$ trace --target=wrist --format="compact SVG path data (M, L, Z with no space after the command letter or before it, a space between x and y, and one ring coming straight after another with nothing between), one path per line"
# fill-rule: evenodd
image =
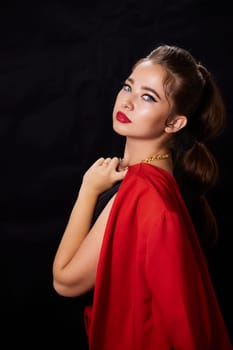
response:
M98 200L97 199L100 194L97 190L90 187L91 186L86 186L83 184L82 184L79 191L79 197L85 197L85 199L92 200L90 199L94 200Z

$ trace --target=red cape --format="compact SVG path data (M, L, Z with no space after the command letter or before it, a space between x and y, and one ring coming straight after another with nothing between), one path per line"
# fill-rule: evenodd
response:
M174 177L164 170L149 164L142 163L130 167L119 189L111 211L107 225L97 271L93 306L86 308L85 316L90 350L233 350L230 342L215 294L204 255L201 249L196 233Z

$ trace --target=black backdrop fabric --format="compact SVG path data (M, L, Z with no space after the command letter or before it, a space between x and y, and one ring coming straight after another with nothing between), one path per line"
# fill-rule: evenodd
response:
M0 128L1 158L0 199L1 325L2 336L6 336L8 347L13 343L33 349L49 343L55 347L65 343L67 348L74 345L76 349L85 350L87 346L83 322L83 307L84 297L68 299L57 295L52 286L52 261L71 209L77 195L83 172L99 156L122 156L123 140L113 133L111 126L112 109L116 92L127 75L132 64L139 58L160 43L180 45L190 50L214 75L222 91L226 104L227 126L223 135L211 145L220 167L220 181L209 197L220 227L219 241L209 259L210 270L218 298L229 332L232 338L232 212L231 208L232 198L232 100L231 95L233 51L232 40L233 30L232 17L226 3L221 2L221 8L213 6L212 2L190 0L174 1L88 1L83 4L73 1L12 2L1 5L0 18Z

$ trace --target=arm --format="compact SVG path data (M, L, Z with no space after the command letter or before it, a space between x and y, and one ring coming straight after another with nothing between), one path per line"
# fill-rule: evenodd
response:
M64 296L76 296L82 294L90 289L94 286L96 271L100 249L107 220L113 201L113 197L108 203L91 229L92 218L98 196L113 185L117 181L121 180L124 176L126 172L117 172L116 168L119 162L118 158L113 157L107 165L103 164L103 158L98 159L87 171L84 175L77 199L71 212L69 220L55 256L53 264L53 281L54 289L60 294Z

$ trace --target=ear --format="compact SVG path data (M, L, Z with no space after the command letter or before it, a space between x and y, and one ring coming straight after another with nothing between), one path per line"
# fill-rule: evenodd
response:
M168 133L172 133L176 132L180 130L184 127L186 126L187 122L187 117L182 115L178 115L174 116L167 126L165 128L165 132Z

